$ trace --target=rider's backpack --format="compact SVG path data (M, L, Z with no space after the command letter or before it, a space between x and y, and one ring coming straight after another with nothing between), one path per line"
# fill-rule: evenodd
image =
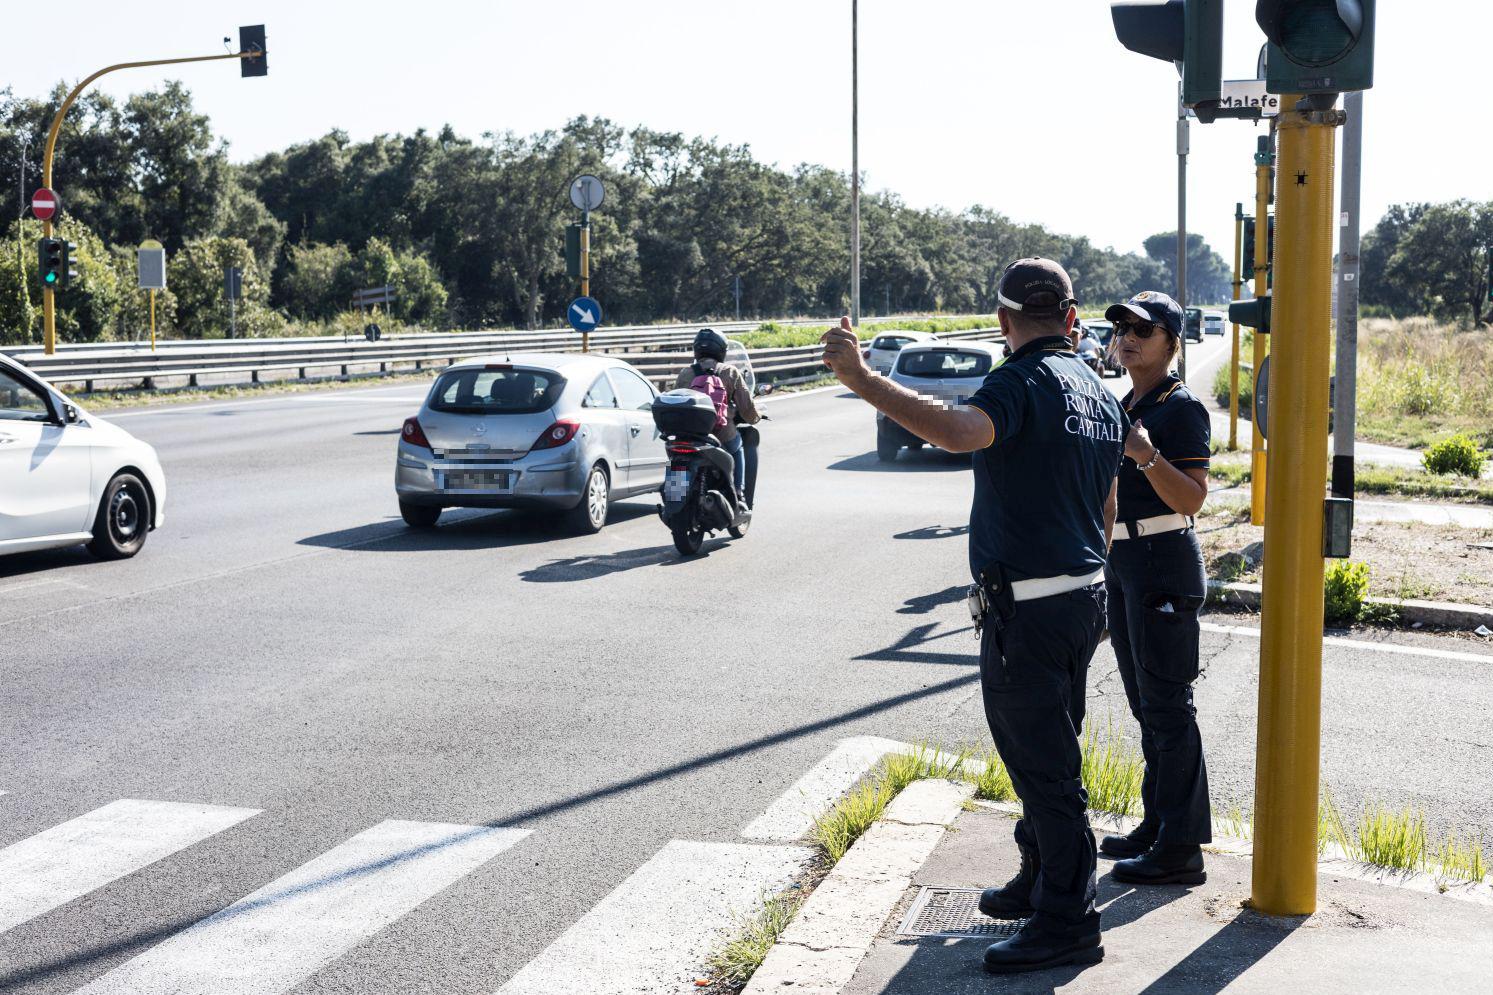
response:
M703 370L698 364L693 367L696 374L690 385L691 389L704 394L710 398L716 410L717 418L714 428L717 432L728 423L728 395L726 387L721 377L715 369Z

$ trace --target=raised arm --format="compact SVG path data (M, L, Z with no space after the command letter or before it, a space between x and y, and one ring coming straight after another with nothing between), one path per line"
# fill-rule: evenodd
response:
M860 350L860 343L847 317L842 317L840 327L828 330L820 340L825 346L824 361L847 388L921 438L949 452L969 452L988 447L994 440L994 429L989 417L974 406L949 408L925 398L872 371L866 364Z

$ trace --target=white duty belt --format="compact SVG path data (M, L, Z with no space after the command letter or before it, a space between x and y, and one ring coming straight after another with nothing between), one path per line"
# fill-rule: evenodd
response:
M1193 527L1194 521L1192 517L1176 513L1172 513L1138 520L1118 522L1122 527L1113 537L1116 541L1131 539L1184 530Z
M1080 576L1062 575L1053 577L1025 579L1011 582L1010 586L1013 600L1017 602L1028 601L1065 593L1102 582L1104 578L1104 568L1100 568L1091 574Z

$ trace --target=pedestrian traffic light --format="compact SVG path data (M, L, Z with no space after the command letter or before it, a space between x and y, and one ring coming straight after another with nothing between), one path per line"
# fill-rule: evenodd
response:
M255 77L267 75L267 58L265 25L243 26L239 28L239 52L253 52L258 54L253 56L240 58L241 77Z
M1233 302L1229 306L1228 313L1230 322L1252 328L1267 335L1270 331L1270 317L1271 295L1267 294L1261 297Z
M1112 18L1117 38L1127 49L1154 58L1177 63L1182 77L1182 101L1187 107L1203 108L1198 118L1206 122L1216 116L1221 92L1222 64L1223 0L1127 0L1111 4Z
M565 228L565 250L566 272L567 276L577 278L581 276L581 224L571 224Z
M1246 280L1253 280L1255 272L1255 219L1251 217L1244 217L1243 223L1242 272L1242 278Z
M1270 42L1266 56L1266 92L1281 94L1321 94L1365 90L1372 87L1375 0L1257 0L1256 20Z
M41 238L38 243L39 270L40 278L43 288L58 291L64 290L78 275L72 268L72 252L76 250L76 245L61 239L53 238Z

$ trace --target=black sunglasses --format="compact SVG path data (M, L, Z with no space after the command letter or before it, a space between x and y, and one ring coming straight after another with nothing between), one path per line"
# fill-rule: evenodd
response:
M1159 325L1137 321L1121 323L1119 335L1130 334L1141 340L1149 339L1153 334L1162 329Z

